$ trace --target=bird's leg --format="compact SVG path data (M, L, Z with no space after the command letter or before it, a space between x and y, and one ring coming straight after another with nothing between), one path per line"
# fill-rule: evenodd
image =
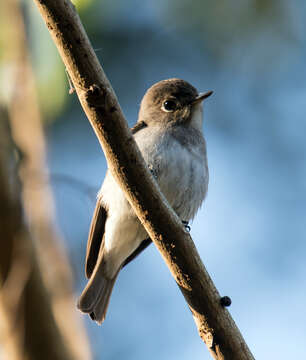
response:
M154 169L152 165L148 165L148 167L152 175L155 179L156 181L157 179L158 178L156 169Z

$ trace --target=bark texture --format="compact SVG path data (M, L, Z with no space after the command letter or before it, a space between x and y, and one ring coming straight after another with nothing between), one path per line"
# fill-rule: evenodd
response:
M214 359L243 360L253 358L244 340L229 313L220 303L220 296L208 274L202 262L191 238L182 225L180 220L169 206L148 169L132 137L113 90L101 67L93 50L78 16L71 2L67 0L34 0L49 30L72 80L82 106L97 136L104 151L110 170L123 190L128 200L160 252L182 292L190 308L200 335Z

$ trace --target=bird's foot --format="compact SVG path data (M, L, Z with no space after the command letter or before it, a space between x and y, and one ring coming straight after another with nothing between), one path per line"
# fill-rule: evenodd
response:
M151 173L155 179L156 181L158 177L157 170L153 168L154 167L150 165L148 166Z

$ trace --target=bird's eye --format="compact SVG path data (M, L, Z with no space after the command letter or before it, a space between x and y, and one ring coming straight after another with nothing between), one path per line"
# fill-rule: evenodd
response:
M176 108L176 102L172 100L167 100L164 102L162 107L164 111L171 112L175 110Z

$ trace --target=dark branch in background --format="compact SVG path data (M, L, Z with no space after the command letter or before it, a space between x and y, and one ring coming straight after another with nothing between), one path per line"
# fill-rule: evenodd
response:
M72 273L59 234L56 230L53 211L54 207L53 198L49 183L46 161L46 147L38 103L34 78L28 52L26 32L20 0L11 0L3 2L1 9L2 22L5 33L3 40L6 60L12 67L14 71L9 72L10 93L6 104L13 140L19 152L18 173L21 184L21 192L17 194L22 196L22 204L31 237L34 243L36 257L41 275L48 292L56 323L72 358L79 360L86 360L91 358L86 334L74 306L75 301L73 296Z
M132 207L160 252L182 292L190 308L200 335L206 344L212 356L216 359L241 360L253 358L237 327L228 312L220 303L220 296L205 269L198 254L191 238L182 225L180 220L169 206L147 168L129 130L113 90L101 67L93 50L78 16L71 2L67 0L34 0L37 5L63 60L83 108L97 136L104 151L110 170L120 185Z
M0 108L0 144L6 146L1 148L0 155L0 228L1 247L0 256L0 297L1 339L5 355L11 360L69 360L76 359L71 353L60 332L53 314L50 294L46 289L42 280L33 241L25 221L21 201L21 188L16 171L12 167L13 157L9 130L3 113Z

